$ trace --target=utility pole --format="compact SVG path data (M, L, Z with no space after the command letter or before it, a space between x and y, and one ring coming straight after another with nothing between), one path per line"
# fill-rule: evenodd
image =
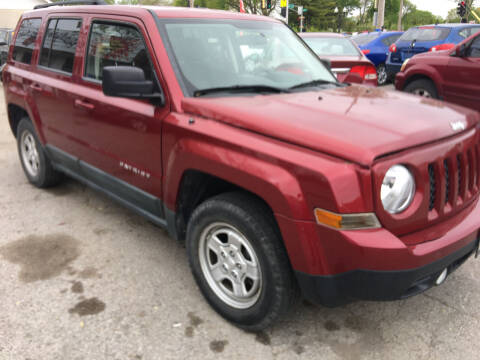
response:
M403 10L404 0L400 0L400 6L398 19L398 23L397 30L400 31L402 30L402 24L403 14Z
M377 28L381 29L384 25L385 9L385 0L377 0L379 1L378 6L378 17Z

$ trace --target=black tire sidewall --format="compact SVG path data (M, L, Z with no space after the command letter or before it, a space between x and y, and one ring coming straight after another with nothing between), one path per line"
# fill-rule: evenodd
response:
M210 201L201 205L193 215L187 229L187 240L186 244L189 261L192 272L202 293L213 308L228 320L245 329L255 330L257 326L264 327L260 324L272 312L281 307L281 300L277 291L278 281L273 275L275 271L282 271L276 267L280 266L274 259L270 259L266 254L270 252L265 243L266 238L271 235L266 231L262 234L257 233L260 226L253 217L249 217L248 214L233 205L218 201ZM234 227L246 237L252 246L256 254L262 274L262 287L261 294L257 301L252 307L245 309L236 309L226 304L214 293L203 274L199 259L199 242L202 231L210 224L215 222L224 222Z
M413 91L419 88L425 89L425 90L429 91L433 99L438 99L438 95L437 90L434 83L432 81L425 79L420 79L412 82L405 87L405 92L412 93L413 95Z
M47 160L42 146L38 138L34 127L30 120L25 118L20 121L17 130L17 146L18 152L20 159L21 164L28 181L38 187L42 187L45 182L46 178L47 164ZM37 176L33 176L27 171L22 154L21 143L22 135L27 131L33 136L39 157L39 172Z

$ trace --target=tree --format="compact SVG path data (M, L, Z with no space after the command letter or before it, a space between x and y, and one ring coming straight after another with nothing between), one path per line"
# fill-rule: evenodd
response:
M339 32L341 32L345 19L355 10L360 8L360 0L337 0L336 2L337 8L336 6L337 30Z

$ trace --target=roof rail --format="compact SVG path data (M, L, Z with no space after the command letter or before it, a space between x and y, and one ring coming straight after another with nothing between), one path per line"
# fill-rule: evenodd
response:
M40 9L46 8L54 6L75 5L107 5L107 3L103 0L64 0L62 1L55 2L44 4L38 5L34 7L35 10Z

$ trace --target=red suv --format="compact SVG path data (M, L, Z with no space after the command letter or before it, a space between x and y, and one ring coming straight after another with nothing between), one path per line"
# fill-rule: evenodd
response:
M426 53L417 55L410 59L406 60L402 67L402 71L396 75L395 85L397 89L423 96L440 99L480 111L480 33L477 33L450 50Z
M287 311L300 290L308 300L333 307L356 299L389 300L406 298L439 284L478 249L480 220L479 187L479 113L374 88L339 83L306 44L282 22L267 17L200 9L110 6L49 7L25 13L18 26L3 77L9 124L18 143L19 157L28 180L39 188L56 185L65 174L89 185L168 230L171 237L185 243L192 272L203 295L216 311L238 326L251 331L266 327Z

